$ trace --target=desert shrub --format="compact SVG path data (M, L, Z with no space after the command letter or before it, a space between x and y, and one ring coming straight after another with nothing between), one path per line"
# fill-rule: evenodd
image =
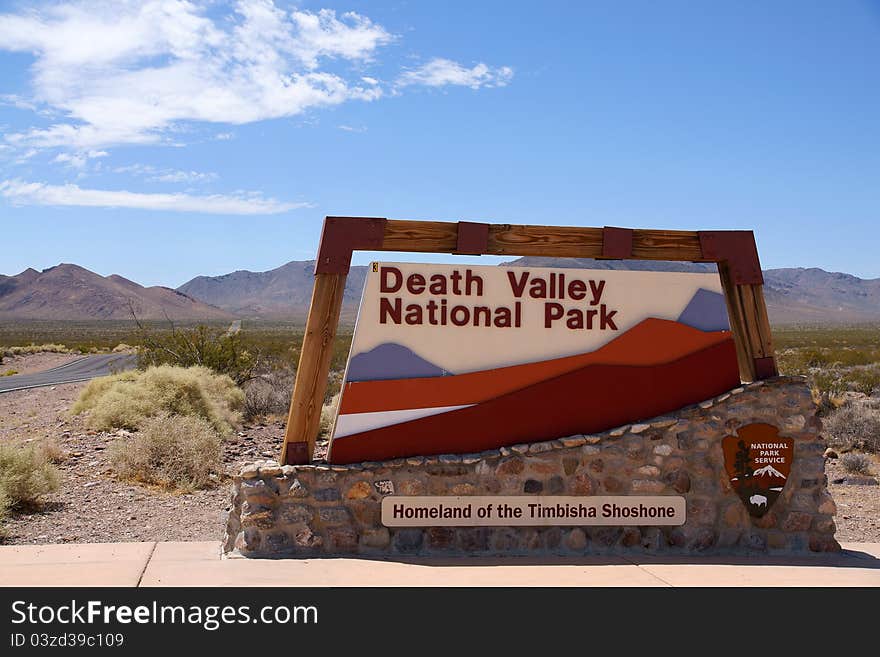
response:
M831 392L827 390L821 390L817 385L812 385L810 389L813 400L818 407L817 412L824 417L843 406L848 402L842 392Z
M818 370L811 373L808 377L813 387L822 392L825 392L832 396L840 396L847 390L847 386L846 382L841 375L840 371L833 369L827 369L825 370Z
M0 351L5 356L16 356L47 352L52 353L70 353L71 350L63 344L57 344L49 343L37 345L33 344L21 346L4 347Z
M863 453L851 452L843 455L841 459L841 464L847 472L857 474L870 474L871 460L869 456Z
M105 430L116 428L140 429L146 419L164 414L200 417L208 422L221 435L228 433L241 421L240 411L244 402L244 394L228 376L217 374L204 367L185 368L164 365L140 371L129 371L92 380L83 391L71 410L75 414L90 411L87 423L92 429Z
M122 353L132 351L136 348L125 343L121 342L112 349L112 353Z
M145 419L139 431L127 438L114 442L110 448L111 463L120 478L156 485L170 490L189 491L207 487L215 483L221 460L221 439L211 424L201 417L162 414Z
M140 337L141 343L138 347L138 367L142 369L165 364L181 367L202 366L229 377L236 383L240 385L253 378L260 364L259 354L250 349L246 348L240 331L230 331L219 328L201 325L191 328L180 328L172 324L170 330L162 332L150 331L143 329Z
M863 404L850 404L831 413L824 421L826 436L830 445L837 447L849 449L861 449L872 452L880 452L880 411L870 408Z
M337 370L331 369L328 376L327 387L324 400L325 404L331 402L333 398L339 394L341 390L341 386L344 375L344 363L343 368Z
M5 512L36 506L42 496L57 489L59 482L59 475L57 470L50 462L43 450L35 446L24 446L14 443L0 444L0 518Z
M18 374L18 371L14 369L9 369L2 373L0 376L12 376Z
M291 367L278 366L242 385L245 395L244 407L243 412L246 420L273 415L286 414L289 408L295 375L295 370Z
M338 393L332 397L330 401L323 405L321 413L318 438L329 438L338 407L341 395Z
M38 449L40 449L45 457L49 462L57 464L66 460L67 454L60 444L55 439L47 438L38 444Z
M846 348L829 350L826 355L830 361L836 365L844 367L865 366L877 361L878 353L876 350L866 350L850 347Z
M880 391L880 366L875 366L853 368L848 372L847 377L850 383L850 387L859 392L870 395Z

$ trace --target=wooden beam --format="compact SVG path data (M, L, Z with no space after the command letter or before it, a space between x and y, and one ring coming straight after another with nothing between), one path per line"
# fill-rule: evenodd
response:
M633 259L640 259L682 261L702 261L703 257L698 233L693 231L644 230L635 229L633 236Z
M489 239L485 254L492 255L600 258L603 254L603 228L495 224L489 226ZM454 253L458 245L458 224L454 222L435 222L403 220L387 220L384 239L380 251L390 251ZM643 259L685 261L704 261L698 233L694 231L680 231L635 229L633 233L633 259Z
M282 464L306 463L311 460L319 427L321 411L328 380L329 370L342 302L346 278L346 274L316 274L312 298L286 427L281 459Z
M458 225L454 222L439 222L396 220L388 220L385 227L385 233L381 251L430 252L451 253L457 248L458 240Z
M599 228L565 227L553 227L526 225L505 225L490 225L488 247L487 253L496 255L569 257L598 257L602 256L603 230Z

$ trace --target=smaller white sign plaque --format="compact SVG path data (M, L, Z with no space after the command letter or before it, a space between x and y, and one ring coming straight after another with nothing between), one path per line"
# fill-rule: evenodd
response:
M389 495L382 499L382 524L388 527L473 526L673 526L684 525L686 517L686 502L684 496L403 496Z

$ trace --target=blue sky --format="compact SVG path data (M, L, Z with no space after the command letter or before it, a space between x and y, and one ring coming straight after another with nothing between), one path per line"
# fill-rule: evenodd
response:
M177 286L194 276L222 274L237 269L264 270L313 257L325 214L517 223L701 229L754 228L764 267L816 266L874 279L880 272L880 2L359 2L184 2L169 0L45 3L0 1L0 274L73 262L105 275L117 273L142 283Z

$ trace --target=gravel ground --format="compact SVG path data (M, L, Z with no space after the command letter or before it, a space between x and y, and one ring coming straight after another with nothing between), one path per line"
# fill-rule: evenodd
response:
M192 541L219 540L222 536L224 515L228 508L231 476L246 462L278 457L284 429L283 421L278 419L262 424L246 425L224 444L224 475L215 488L186 494L171 494L156 489L116 480L111 469L106 449L111 442L124 438L126 432L106 433L87 430L82 417L70 417L67 411L86 383L76 383L0 394L0 441L20 440L27 442L52 441L60 447L63 455L58 467L62 475L61 488L48 497L42 510L34 514L13 516L5 524L5 543L20 544L76 542L163 541ZM838 508L836 537L839 541L880 542L880 486L831 484L829 488ZM34 371L62 364L68 356L60 354L39 354L23 358L19 364ZM826 471L830 482L846 476L837 459L830 459ZM874 474L880 473L880 463L875 463Z
M839 542L880 542L880 485L856 485L834 484L834 480L844 479L849 476L840 464L839 459L827 459L826 464L826 472L829 482L829 489L838 509L835 519L837 530L835 536ZM874 481L878 480L877 474L880 473L880 463L875 457L872 472Z

